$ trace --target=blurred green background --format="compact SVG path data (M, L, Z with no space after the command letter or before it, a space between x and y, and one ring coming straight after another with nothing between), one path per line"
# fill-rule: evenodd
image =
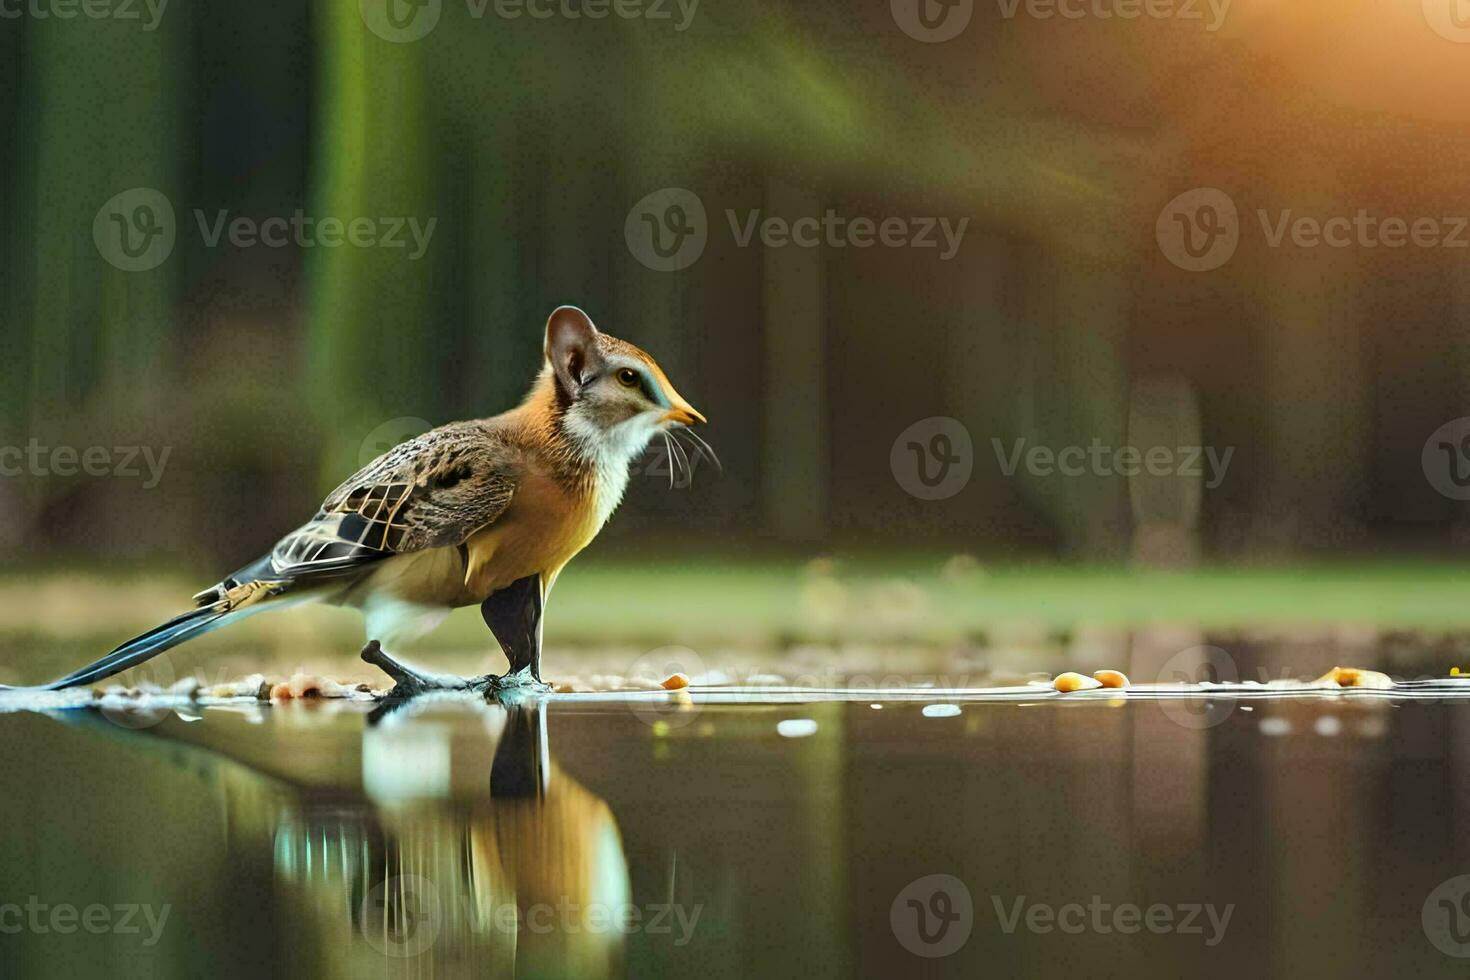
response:
M1041 631L1145 622L1359 622L1440 629L1462 624L1464 503L1436 490L1421 455L1432 432L1468 411L1467 252L1450 247L1271 247L1255 215L1450 217L1466 209L1470 59L1407 0L1364 8L1238 0L1218 31L1187 20L1012 19L984 4L955 40L923 44L901 31L889 4L704 3L666 18L509 17L446 1L426 36L398 44L369 28L382 4L177 1L133 20L21 16L0 29L0 351L0 444L145 449L166 460L158 478L47 472L0 477L1 681L29 675L27 651L101 643L177 609L189 592L266 549L362 461L427 425L509 408L536 373L545 314L561 302L584 306L604 330L644 346L704 414L726 468L672 489L657 457L641 462L621 512L561 583L549 620L550 642L791 644L871 636L954 645L991 640L1020 622ZM730 225L760 215L966 220L960 249L742 246ZM1206 446L1234 453L1217 487L1196 476L1005 474L997 453L1027 446ZM434 221L426 249L210 243L200 221L287 218ZM1240 247L1220 269L1192 273L1171 262L1155 237L1161 208L1192 187L1221 188L1240 210ZM624 235L631 210L664 187L691 190L707 213L707 244L697 262L674 272L645 266ZM156 267L129 272L108 261L92 232L108 201L135 188L153 189L171 204L177 241ZM907 491L894 443L911 425L942 415L971 437L973 474L953 496L930 501ZM232 642L348 644L355 628L324 611L316 629L259 620ZM456 620L441 643L479 644L478 623Z

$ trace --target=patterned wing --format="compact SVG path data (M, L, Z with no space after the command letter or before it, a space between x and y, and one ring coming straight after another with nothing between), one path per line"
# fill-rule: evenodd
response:
M383 454L328 495L315 519L283 538L270 553L274 573L288 578L344 570L394 554L462 544L476 531L493 522L507 507L515 491L514 467L509 464L510 454L481 423L458 423L430 431Z

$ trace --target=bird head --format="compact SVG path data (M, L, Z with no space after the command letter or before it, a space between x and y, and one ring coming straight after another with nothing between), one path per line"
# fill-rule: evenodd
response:
M560 401L565 406L564 423L569 434L577 441L599 453L634 458L656 435L687 432L691 426L707 422L704 416L679 394L666 374L651 356L632 344L599 331L585 312L575 307L565 305L553 311L546 325L545 359Z

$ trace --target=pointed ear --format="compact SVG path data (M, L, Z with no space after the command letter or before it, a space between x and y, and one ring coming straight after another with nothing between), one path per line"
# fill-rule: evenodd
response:
M588 316L581 310L572 306L562 306L555 310L548 319L546 328L545 355L552 367L559 383L567 394L575 396L583 381L601 368L602 358L597 343L598 331Z

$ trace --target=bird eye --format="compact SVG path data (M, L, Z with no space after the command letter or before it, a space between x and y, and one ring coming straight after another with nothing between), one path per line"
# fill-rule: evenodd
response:
M637 373L631 369L624 368L617 372L617 379L622 386L631 388L637 386L639 381Z

